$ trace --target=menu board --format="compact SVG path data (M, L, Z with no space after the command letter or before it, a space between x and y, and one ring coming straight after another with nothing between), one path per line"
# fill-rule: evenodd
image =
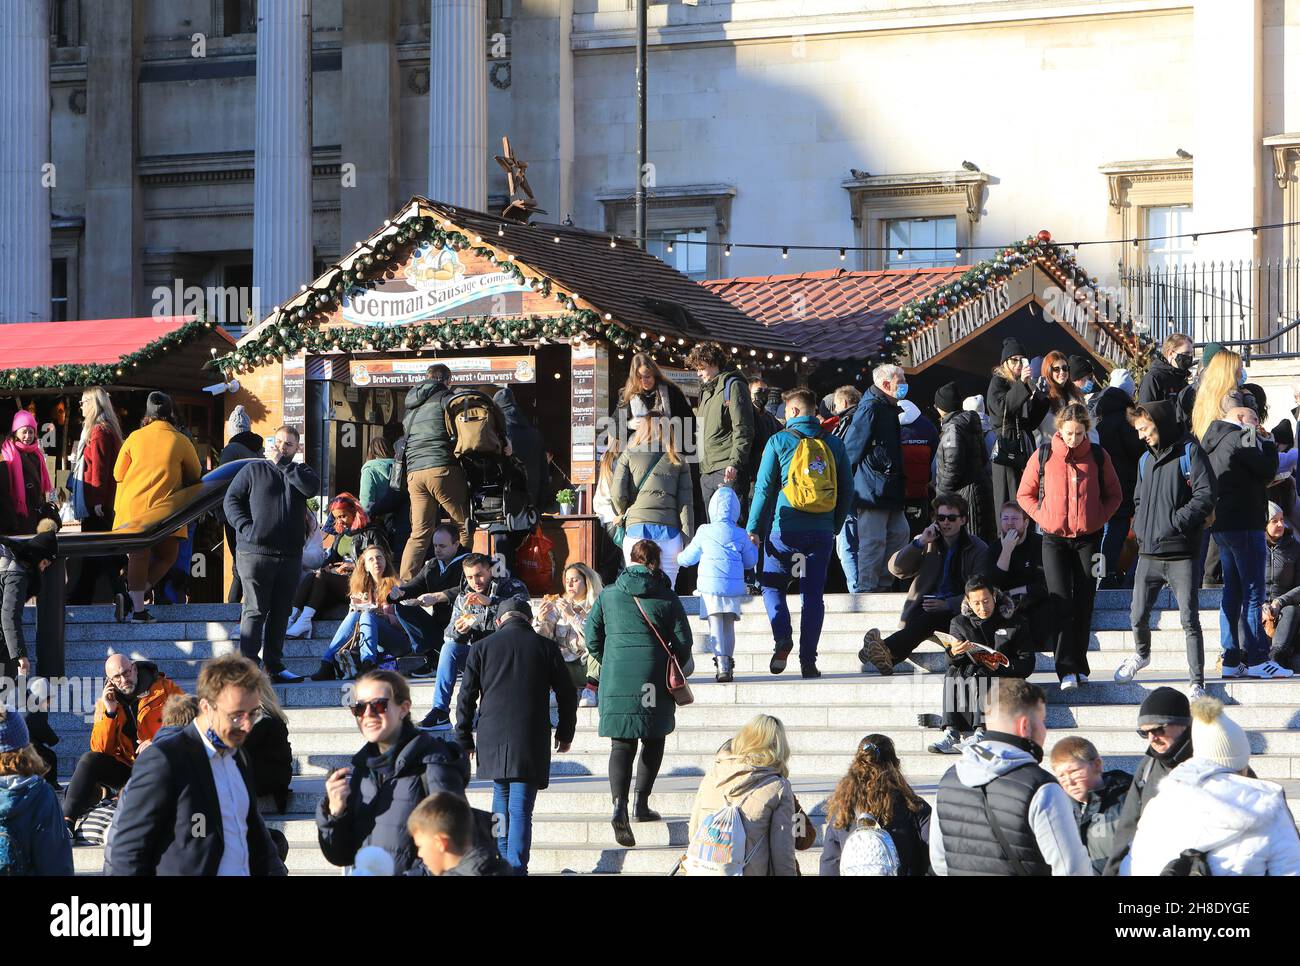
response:
M572 414L570 478L574 484L594 483L597 477L596 426L598 415L608 411L608 355L605 347L585 344L571 351L571 410Z
M282 376L283 424L297 429L301 437L305 442L306 420L306 373L305 356L299 356L284 359L282 367Z
M451 385L478 385L487 384L534 383L536 379L535 359L530 356L511 356L476 357L363 359L350 361L350 385L358 387L413 386L425 381L427 369L436 362L446 366L451 370Z

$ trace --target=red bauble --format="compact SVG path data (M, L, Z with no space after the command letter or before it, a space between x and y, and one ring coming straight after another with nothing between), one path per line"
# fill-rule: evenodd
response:
M1051 241L1051 235L1050 231L1046 229L1042 229L1037 233L1037 237L1040 242L1046 243Z

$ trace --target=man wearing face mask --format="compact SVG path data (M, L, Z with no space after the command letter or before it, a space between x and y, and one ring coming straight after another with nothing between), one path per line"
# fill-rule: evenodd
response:
M903 368L892 364L882 364L872 372L873 383L859 403L843 441L853 478L854 500L852 512L856 514L858 588L860 592L889 591L894 580L886 566L889 553L909 540L910 532L904 512L905 486L899 403L906 395L908 389Z
M1046 732L1046 696L1040 687L1018 678L998 678L990 686L984 739L963 746L960 761L945 773L939 784L929 846L932 867L936 875L1093 875L1093 868L1079 834L1071 801L1054 776L1041 766Z
M1139 391L1138 404L1143 405L1150 402L1171 401L1177 397L1188 384L1195 359L1191 337L1181 333L1174 333L1165 340L1143 379Z

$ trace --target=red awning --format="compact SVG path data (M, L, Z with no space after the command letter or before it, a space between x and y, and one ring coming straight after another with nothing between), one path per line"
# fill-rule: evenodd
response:
M0 367L17 369L61 365L111 364L180 328L194 319L191 315L10 324L0 325ZM223 330L213 328L229 339Z

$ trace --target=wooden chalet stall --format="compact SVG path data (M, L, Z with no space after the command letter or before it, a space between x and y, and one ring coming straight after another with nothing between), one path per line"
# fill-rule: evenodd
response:
M524 415L541 431L552 458L552 487L574 489L577 513L561 517L548 502L542 527L556 544L558 568L573 560L593 561L598 522L589 510L603 439L633 352L650 351L670 372L684 376L684 357L698 341L719 340L740 358L789 357L795 346L624 238L562 225L517 222L416 197L341 260L246 334L233 352L216 363L242 387L227 397L227 410L244 404L258 433L269 436L282 423L303 431L306 457L321 471L325 497L344 491L356 493L369 442L377 434L394 441L401 435L406 395L435 360L452 368L454 383L489 389L509 385Z

